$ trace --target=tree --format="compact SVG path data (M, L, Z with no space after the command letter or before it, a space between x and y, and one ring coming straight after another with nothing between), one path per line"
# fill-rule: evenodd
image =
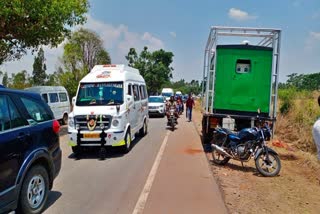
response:
M95 32L82 28L77 31L73 33L71 37L68 41L64 46L64 51L62 61L65 69L59 68L57 75L59 80L59 83L65 87L71 97L75 95L78 83L86 74L90 72L94 65L99 64L110 64L111 60L109 55L107 51L103 48L103 43L101 39Z
M293 73L287 76L288 78L287 82L284 84L279 84L279 88L287 88L294 87L298 89L299 90L319 90L320 88L320 73L306 74L301 74Z
M22 70L24 71L19 72L16 74L12 74L12 76L11 80L8 81L11 82L7 85L11 88L19 89L23 89L27 87L31 87L30 81L29 83L30 78L26 70Z
M110 64L111 60L109 55L107 51L103 47L103 42L99 36L94 32L87 29L82 28L77 31L73 33L67 44L65 45L64 50L64 60L66 65L69 66L70 70L75 70L77 69L86 71L88 74L95 64Z
M45 85L45 81L47 77L46 72L46 66L45 61L44 52L42 48L40 48L40 49L37 56L35 58L34 56L33 71L33 85L39 86L44 85Z
M88 0L64 0L54 1L50 0L34 1L8 0L0 0L0 65L3 61L12 60L18 58L25 54L27 49L35 50L41 45L50 45L54 47L61 43L68 35L69 37L71 27L82 24L86 21L85 14L87 13L89 6Z
M144 78L146 82L148 90L150 94L158 92L162 87L165 84L172 78L172 74L173 68L170 66L173 60L173 56L174 56L172 52L167 52L162 49L153 52L149 52L147 47L144 47L139 56L134 48L130 48L130 49L126 58L128 61L128 65L132 67L137 68L140 72L140 73Z
M2 81L2 85L6 87L8 87L8 75L6 71L3 75Z

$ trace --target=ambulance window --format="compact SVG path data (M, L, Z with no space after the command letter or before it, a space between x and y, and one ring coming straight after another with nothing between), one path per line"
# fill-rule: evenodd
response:
M146 97L144 93L143 87L141 84L139 87L140 91L141 99L145 99Z
M139 92L139 88L138 85L133 85L133 89L134 99L136 101L140 100Z
M130 83L128 86L128 95L132 95L132 85Z
M145 98L149 97L148 96L147 89L146 91L146 86L145 85L141 86L143 87L144 95L145 93Z
M251 60L243 59L238 59L236 63L236 72L239 73L249 73L251 70Z

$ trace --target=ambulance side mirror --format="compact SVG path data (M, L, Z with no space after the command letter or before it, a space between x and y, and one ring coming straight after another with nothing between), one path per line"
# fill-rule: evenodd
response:
M72 97L72 105L74 106L76 102L76 97Z
M131 103L132 102L134 101L133 96L129 95L126 95L127 102Z

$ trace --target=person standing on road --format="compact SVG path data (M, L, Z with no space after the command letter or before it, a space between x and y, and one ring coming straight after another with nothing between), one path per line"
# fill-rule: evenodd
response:
M194 101L190 93L189 96L186 102L186 106L187 114L189 118L189 123L192 119L192 108L193 108L195 104L194 105Z
M314 123L312 132L314 141L316 145L317 151L317 156L319 161L320 159L320 119L319 117L315 123ZM320 95L318 98L318 104L320 108Z

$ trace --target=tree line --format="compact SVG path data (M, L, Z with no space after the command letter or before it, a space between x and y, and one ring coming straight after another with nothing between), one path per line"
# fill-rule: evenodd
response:
M88 0L67 0L51 1L49 0L39 1L1 0L0 5L0 65L5 62L14 60L18 60L29 51L35 54L32 72L25 70L18 72L11 72L10 76L5 72L0 72L0 78L5 87L20 89L33 86L50 85L61 85L65 87L72 98L76 93L78 83L92 68L95 64L111 64L111 58L108 52L103 48L103 41L96 32L82 28L74 32L70 31L74 26L83 25L86 21L86 14L89 10L90 6ZM175 82L171 82L173 69L171 65L173 61L174 54L162 49L151 52L146 46L139 54L133 46L128 50L128 54L124 56L129 66L139 69L146 82L150 94L159 93L162 87L171 87L184 93L194 92L198 93L199 83L193 80L189 84L183 80ZM63 54L60 59L60 65L55 70L48 73L43 46L56 47L64 41L66 41L63 47Z
M319 90L320 88L320 71L319 73L305 74L301 74L293 73L287 76L288 78L288 80L284 83L279 83L279 89L283 89L292 88L292 87L298 90L305 90L310 91Z

